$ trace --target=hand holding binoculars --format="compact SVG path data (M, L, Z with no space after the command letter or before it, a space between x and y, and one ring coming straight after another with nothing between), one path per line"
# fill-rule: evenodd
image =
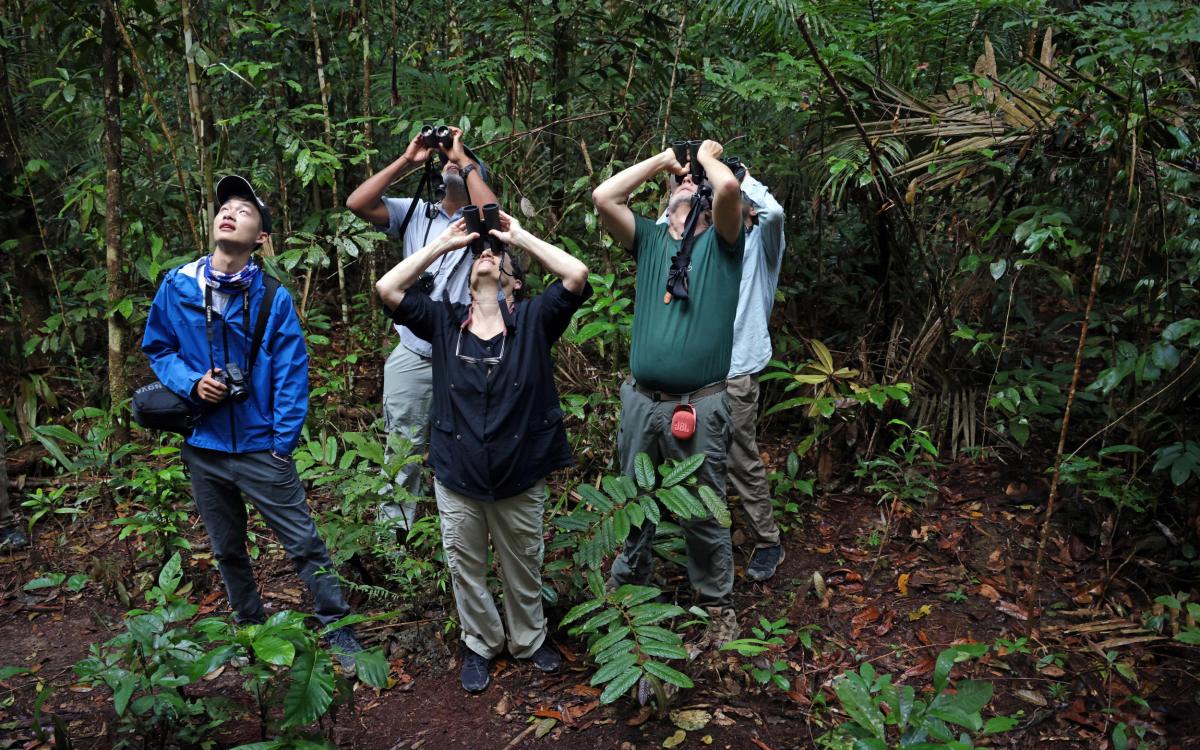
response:
M702 140L678 140L672 142L671 146L676 160L680 166L689 166L689 172L695 184L700 185L707 177L705 170L699 161L698 155ZM737 156L720 159L734 174L740 182L745 175L746 169ZM682 177L676 175L676 181L681 183Z
M482 206L482 215L479 207L473 204L463 207L463 214L467 224L467 231L479 234L478 238L472 242L470 246L472 254L477 256L486 248L490 247L494 255L501 256L505 251L505 246L503 242L490 234L489 230L494 229L500 232L499 204L491 203Z
M439 148L447 152L452 148L454 138L453 133L448 125L425 125L420 131L418 137L419 144L424 147L437 149Z

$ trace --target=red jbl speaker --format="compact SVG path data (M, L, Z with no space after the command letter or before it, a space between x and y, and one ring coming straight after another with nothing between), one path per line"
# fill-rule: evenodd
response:
M671 422L671 430L674 437L680 440L689 440L694 436L696 428L696 412L693 406L688 403L680 403L674 410Z

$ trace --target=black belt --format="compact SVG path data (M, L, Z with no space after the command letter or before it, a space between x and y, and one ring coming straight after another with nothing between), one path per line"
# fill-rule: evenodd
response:
M705 386L689 393L671 393L650 389L638 383L631 377L625 381L638 392L657 402L664 402L668 401L685 403L722 392L726 389L727 385L725 380Z

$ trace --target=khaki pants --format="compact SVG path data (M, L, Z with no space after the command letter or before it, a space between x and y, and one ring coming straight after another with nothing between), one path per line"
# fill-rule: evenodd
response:
M423 455L428 444L429 432L429 415L432 396L432 370L431 361L409 350L402 344L398 344L386 361L384 372L383 405L385 428L389 434L396 434L411 441L410 455ZM416 503L408 499L398 502L393 499L383 502L380 513L388 519L400 518L399 526L408 531L416 519ZM409 497L422 495L421 471L423 462L417 461L403 466L396 475L394 486L406 490ZM394 452L390 437L385 450L386 459L390 460Z
M509 653L516 658L529 658L542 645L547 633L541 593L542 580L540 571L544 553L543 522L545 488L543 480L521 494L495 502L478 501L458 493L435 481L435 495L440 516L444 550L452 581L463 641L474 652L489 659L498 655L507 643ZM504 624L487 586L489 538L501 571L504 601Z
M731 421L731 436L728 448L727 472L730 494L739 495L748 521L747 530L756 549L777 546L780 542L780 533L774 519L767 473L760 456L756 441L759 386L757 375L745 375L727 380L727 392Z

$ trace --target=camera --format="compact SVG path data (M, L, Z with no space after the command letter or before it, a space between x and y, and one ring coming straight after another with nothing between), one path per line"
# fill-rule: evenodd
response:
M468 231L478 233L479 237L471 244L471 251L473 255L479 255L485 248L490 247L495 255L500 256L505 252L505 246L501 241L490 234L489 230L493 229L500 230L499 213L499 206L493 202L482 207L482 218L480 214L480 208L472 204L464 207L463 212Z
M448 151L452 148L453 142L453 134L448 126L444 125L425 125L419 133L418 142L423 146L430 148L440 148Z
M223 371L215 375L214 379L225 385L227 389L226 398L238 403L246 401L249 396L249 389L243 372L235 362L227 362Z

